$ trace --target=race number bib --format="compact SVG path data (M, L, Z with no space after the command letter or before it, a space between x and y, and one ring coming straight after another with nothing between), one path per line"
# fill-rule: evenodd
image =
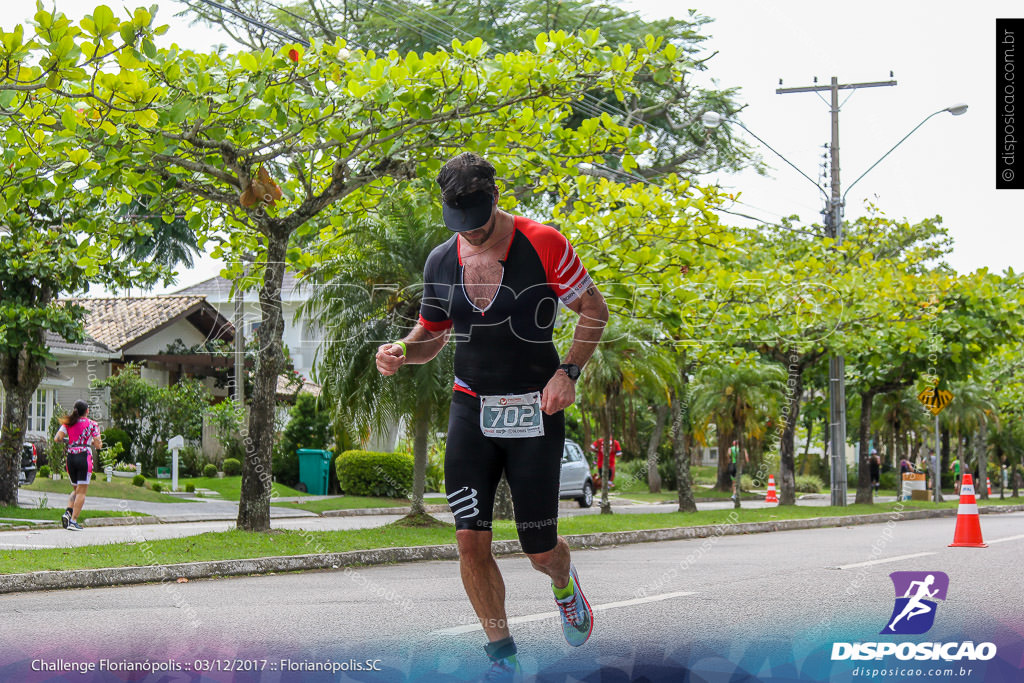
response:
M540 409L541 395L539 391L526 394L496 396L481 396L481 431L486 436L502 438L524 438L544 435L544 429L541 408Z

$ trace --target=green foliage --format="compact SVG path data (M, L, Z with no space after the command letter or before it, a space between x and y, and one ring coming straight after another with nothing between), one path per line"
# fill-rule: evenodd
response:
M294 405L289 412L289 421L282 435L280 443L274 446L273 472L277 481L287 486L291 486L299 481L299 471L297 450L301 448L326 449L331 438L331 415L319 398L306 394L299 394Z
M399 498L408 497L412 489L413 459L411 455L403 453L385 453L351 450L342 453L334 460L340 488L345 494L354 495Z
M203 466L203 476L209 478L216 477L217 473L217 468L214 464L210 463Z
M235 476L240 475L242 470L241 463L239 460L232 458L226 458L223 462L223 470L226 476Z
M202 449L195 446L186 446L179 451L179 472L180 476L187 477L200 476L207 461Z
M143 487L146 481L145 476L141 474L136 474L132 479L132 484L137 487Z
M196 489L196 488L194 484L190 482L185 485L185 491L188 493L194 493Z
M658 472L661 479L663 490L678 490L678 473L676 465L673 459L671 457L658 460Z
M127 432L120 428L116 427L112 427L102 431L102 440L105 447L113 447L117 444L121 444L122 447L121 460L127 462L132 462L131 440Z
M123 442L115 442L111 447L104 443L105 447L97 454L101 470L107 467L114 467L117 463L121 461L124 451L124 446Z
M240 411L235 403L229 400L225 400L207 408L206 413L214 428L217 441L224 449L225 457L234 457L241 449L239 434L242 430L244 418L244 412Z
M162 491L163 489L163 485L159 482L154 482L150 485L153 491L158 493Z
M51 469L48 465L44 465L39 468L37 475L45 479L50 477L52 472L51 473Z
M899 472L890 471L888 472L881 472L879 476L879 488L887 490L898 490L900 486L900 476Z
M795 491L799 493L818 493L825 489L825 484L819 477L811 475L800 475L796 477L795 487Z
M170 387L157 387L141 378L140 365L129 363L116 375L91 382L92 389L110 388L109 414L114 423L126 432L144 471L151 472L157 466L164 466L165 444L172 437L179 434L185 437L187 443L196 444L202 437L202 418L209 402L209 395L198 380L186 377Z

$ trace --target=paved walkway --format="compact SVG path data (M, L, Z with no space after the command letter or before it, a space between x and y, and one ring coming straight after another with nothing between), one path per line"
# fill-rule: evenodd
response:
M82 532L72 532L62 529L25 529L18 531L0 531L0 550L59 548L116 543L134 543L232 530L237 518L237 502L194 498L175 503L161 503L89 497L86 506L95 510L128 511L151 515L163 523L146 523L88 527ZM403 513L322 517L312 512L271 505L271 528L316 531L359 529L380 527L399 519ZM621 512L638 513L666 513L676 509L676 502L655 504L613 499L613 506ZM598 501L589 509L578 508L573 501L563 501L560 511L561 517L600 514ZM19 504L37 508L44 494L22 489L19 493ZM802 496L797 504L809 506L827 506L830 502L828 494ZM698 510L726 510L734 508L730 500L697 503ZM742 501L743 508L762 508L772 506L761 501ZM454 521L451 513L434 513L435 518L450 523ZM56 498L51 495L47 496L47 504L62 503L63 496ZM895 497L880 497L875 500L880 503L893 502ZM59 518L59 508L54 508L54 522Z

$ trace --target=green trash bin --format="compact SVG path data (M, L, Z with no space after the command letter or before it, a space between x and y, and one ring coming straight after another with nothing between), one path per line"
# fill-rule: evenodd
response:
M297 454L299 462L299 479L306 487L307 492L314 495L326 495L328 491L329 471L331 456L331 452L327 450L315 449L298 449Z

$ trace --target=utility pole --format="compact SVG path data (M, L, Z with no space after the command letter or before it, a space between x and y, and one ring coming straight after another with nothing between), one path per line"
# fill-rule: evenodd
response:
M790 88L777 88L777 94L829 91L831 95L830 107L831 119L831 195L827 203L826 216L827 235L839 245L843 239L843 202L840 183L839 142L839 113L841 106L839 99L839 90L855 90L862 88L898 85L895 80L849 84L839 84L837 77L833 76L829 85L818 85ZM847 482L845 456L846 435L845 358L834 354L829 361L830 430L831 458L831 506L845 506L847 502Z

